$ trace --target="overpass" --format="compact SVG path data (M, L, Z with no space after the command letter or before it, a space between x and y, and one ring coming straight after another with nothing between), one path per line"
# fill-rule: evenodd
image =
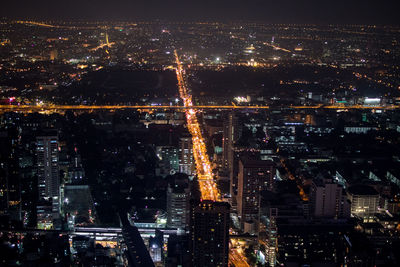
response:
M75 227L74 230L55 230L33 229L0 229L0 232L5 233L15 233L36 234L43 235L51 233L74 236L89 236L101 241L104 240L110 241L113 240L117 240L118 238L122 238L122 228L118 227ZM169 237L169 235L177 234L177 229L169 228L138 228L142 238L148 238L155 235L155 231L159 230L164 233L164 237Z

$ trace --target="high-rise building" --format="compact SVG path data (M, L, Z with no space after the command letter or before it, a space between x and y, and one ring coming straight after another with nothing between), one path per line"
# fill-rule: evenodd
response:
M173 146L157 146L156 149L156 153L161 162L164 163L164 167L168 170L169 173L174 173L179 171L179 151L177 147Z
M60 183L59 171L58 154L58 136L41 136L37 138L37 164L38 186L39 198L59 197Z
M318 179L313 181L311 189L310 200L312 208L312 216L318 218L318 217L333 218L346 218L350 216L350 204L342 186L333 182L332 179L326 179L322 180Z
M348 197L351 203L351 216L358 217L362 219L366 222L372 222L374 219L374 214L378 212L379 200L380 197L378 192L372 187L367 185L354 185L349 187L347 191Z
M179 172L184 173L190 176L194 175L195 170L195 166L193 154L193 148L192 139L190 135L186 136L184 136L180 138L179 145Z
M8 215L10 219L21 220L21 184L19 170L18 159L16 156L16 150L18 131L12 128L7 130L9 131L0 132L0 145L1 149L0 160L0 215Z
M168 185L167 194L167 227L182 229L183 230L187 228L189 217L189 200L190 196L189 181L188 179L180 179L176 178L174 182Z
M163 253L164 237L162 232L158 230L155 231L155 237L151 236L149 239L149 253L156 267L157 266L164 266L163 263Z
M230 207L230 206L227 202L216 202L207 200L202 202L194 201L192 204L191 209L190 232L190 249L192 266L212 266L219 267L228 266L229 240Z
M223 126L223 163L224 167L228 169L232 166L233 156L233 145L237 142L241 135L241 128L239 124L239 118L232 112L227 115L227 117L224 121Z
M269 220L269 224L267 228L267 233L266 252L268 261L270 264L270 266L275 266L276 262L277 241L277 235L278 235L277 231L277 227L276 220L278 216L278 209L276 208L272 208L270 209Z
M227 171L229 175L230 183L230 189L231 201L232 207L236 207L237 182L237 163L237 158L235 158L235 152L234 145L239 139L241 135L242 129L239 122L239 118L232 112L227 115L224 121L223 126L223 155L222 153L223 166Z
M36 156L37 154L37 166L38 186L39 202L43 201L50 203L51 213L48 204L42 209L38 204L37 209L37 226L44 228L55 228L57 229L61 227L60 214L60 209L61 205L60 200L61 199L60 192L59 158L58 151L58 137L55 135L37 136Z
M238 214L242 224L247 221L255 220L259 221L260 192L263 190L273 190L275 173L275 164L271 161L254 160L246 158L241 158L239 162L238 185L237 206Z

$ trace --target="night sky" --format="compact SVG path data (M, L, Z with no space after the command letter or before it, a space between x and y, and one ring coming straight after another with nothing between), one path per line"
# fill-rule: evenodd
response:
M339 0L335 1L329 0L280 0L274 1L264 0L153 0L14 0L1 2L0 15L12 18L57 19L119 20L151 20L156 19L182 21L191 21L195 20L202 21L211 20L215 21L236 20L245 20L260 21L268 23L308 23L327 24L331 23L340 24L354 23L359 24L392 24L399 25L398 8L396 8L396 0Z

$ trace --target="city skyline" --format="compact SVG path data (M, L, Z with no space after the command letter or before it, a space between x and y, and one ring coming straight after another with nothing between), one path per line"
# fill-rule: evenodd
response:
M18 0L20 1L8 1L4 3L0 12L1 16L18 19L57 20L61 19L96 20L116 20L149 21L154 20L181 21L250 21L268 23L289 23L318 24L322 25L331 24L356 24L399 25L396 9L396 1L392 0L379 1L349 1L339 0L327 3L327 2L313 0L293 1L286 0L282 1L243 1L239 0L201 1L187 1L179 0L163 1L159 0L141 1L128 1L124 0L110 1L103 0L97 1L63 1L55 3L47 0L31 1Z
M102 0L82 3L39 1L34 7L27 3L19 8L21 19L0 17L0 203L0 261L2 266L54 266L159 267L251 267L301 266L394 267L400 264L400 162L400 27L376 25L392 19L378 4L338 1L331 4L301 1L295 3L262 1L185 2L181 1L107 2ZM374 12L364 25L344 23L350 14L359 23ZM291 19L297 23L273 24L264 20ZM321 18L324 25L301 24L305 17L311 21ZM35 17L21 16L23 11Z

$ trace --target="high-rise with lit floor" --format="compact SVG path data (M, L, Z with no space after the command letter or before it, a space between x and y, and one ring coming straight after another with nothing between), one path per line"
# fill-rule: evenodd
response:
M223 267L228 266L229 240L230 210L230 205L225 202L217 202L206 200L192 203L191 210L190 233L190 248L192 261L192 266L208 266Z

